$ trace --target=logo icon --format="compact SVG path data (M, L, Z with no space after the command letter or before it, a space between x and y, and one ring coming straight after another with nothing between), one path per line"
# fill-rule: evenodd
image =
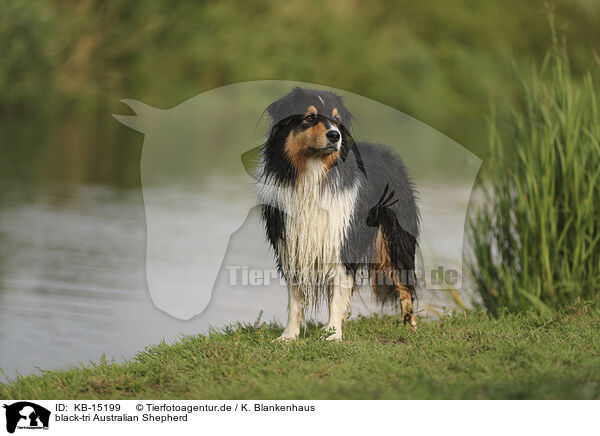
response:
M6 410L6 428L9 433L14 433L17 428L22 429L48 429L50 416L51 412L45 408L34 403L23 401L3 406Z

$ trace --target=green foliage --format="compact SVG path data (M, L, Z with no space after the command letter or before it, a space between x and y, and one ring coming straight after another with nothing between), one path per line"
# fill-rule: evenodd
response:
M534 72L530 81L522 82L523 104L513 111L508 124L510 132L505 140L500 139L495 119L491 124L490 143L491 155L484 170L484 202L470 222L469 235L473 253L469 268L476 287L487 309L494 315L502 308L512 311L532 309L545 313L578 300L600 303L600 180L600 122L595 88L589 74L579 81L570 73L565 52L556 48L547 58L539 72Z
M60 371L45 371L0 386L0 398L71 399L202 399L444 399L448 398L475 399L568 399L600 399L600 312L583 304L542 317L535 313L507 314L493 320L484 312L465 312L436 321L422 321L417 332L405 327L397 317L389 316L362 317L347 323L344 342L332 343L321 338L320 326L309 324L306 334L293 343L272 342L282 331L281 326L265 323L233 326L206 336L186 337L176 343L151 346L125 363L106 361Z
M24 106L33 106L40 103L48 93L48 84L52 84L56 69L53 43L48 43L55 40L55 27L54 16L48 4L38 1L24 2L17 0L5 0L0 7L0 52L1 56L0 67L0 110L18 111Z
M49 110L55 114L107 114L121 109L119 98L134 98L158 107L171 107L206 90L236 82L267 79L300 80L344 89L382 102L413 115L480 153L484 152L485 125L481 114L486 113L490 96L512 99L519 91L510 81L512 58L522 64L541 59L548 48L549 33L543 0L471 1L379 1L283 2L272 0L218 2L214 1L121 0L113 1L37 0L23 1L9 0L0 2L0 72L0 112ZM600 46L600 5L581 0L555 0L562 33L569 39L575 69L588 69L593 62L591 48Z

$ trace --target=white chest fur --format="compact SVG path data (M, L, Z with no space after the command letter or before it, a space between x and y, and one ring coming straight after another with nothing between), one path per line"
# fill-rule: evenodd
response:
M320 295L332 278L333 273L340 262L340 253L353 213L359 186L341 190L334 186L323 185L324 167L321 159L308 159L306 169L293 187L281 187L270 185L258 185L259 200L285 211L285 242L281 242L279 249L283 268L287 279L299 287L306 296Z

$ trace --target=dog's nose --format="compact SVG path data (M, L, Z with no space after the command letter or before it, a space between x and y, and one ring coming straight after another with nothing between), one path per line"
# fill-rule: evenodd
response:
M329 130L326 134L327 139L331 142L334 143L338 141L340 137L340 133L336 130Z

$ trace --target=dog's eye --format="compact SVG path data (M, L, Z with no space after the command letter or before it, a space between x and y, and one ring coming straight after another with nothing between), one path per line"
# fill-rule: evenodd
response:
M311 115L306 116L303 121L307 124L311 124L314 123L315 119L315 118L314 114L309 114Z
M341 119L337 116L336 117L335 115L334 120L337 124L340 124L341 123Z

